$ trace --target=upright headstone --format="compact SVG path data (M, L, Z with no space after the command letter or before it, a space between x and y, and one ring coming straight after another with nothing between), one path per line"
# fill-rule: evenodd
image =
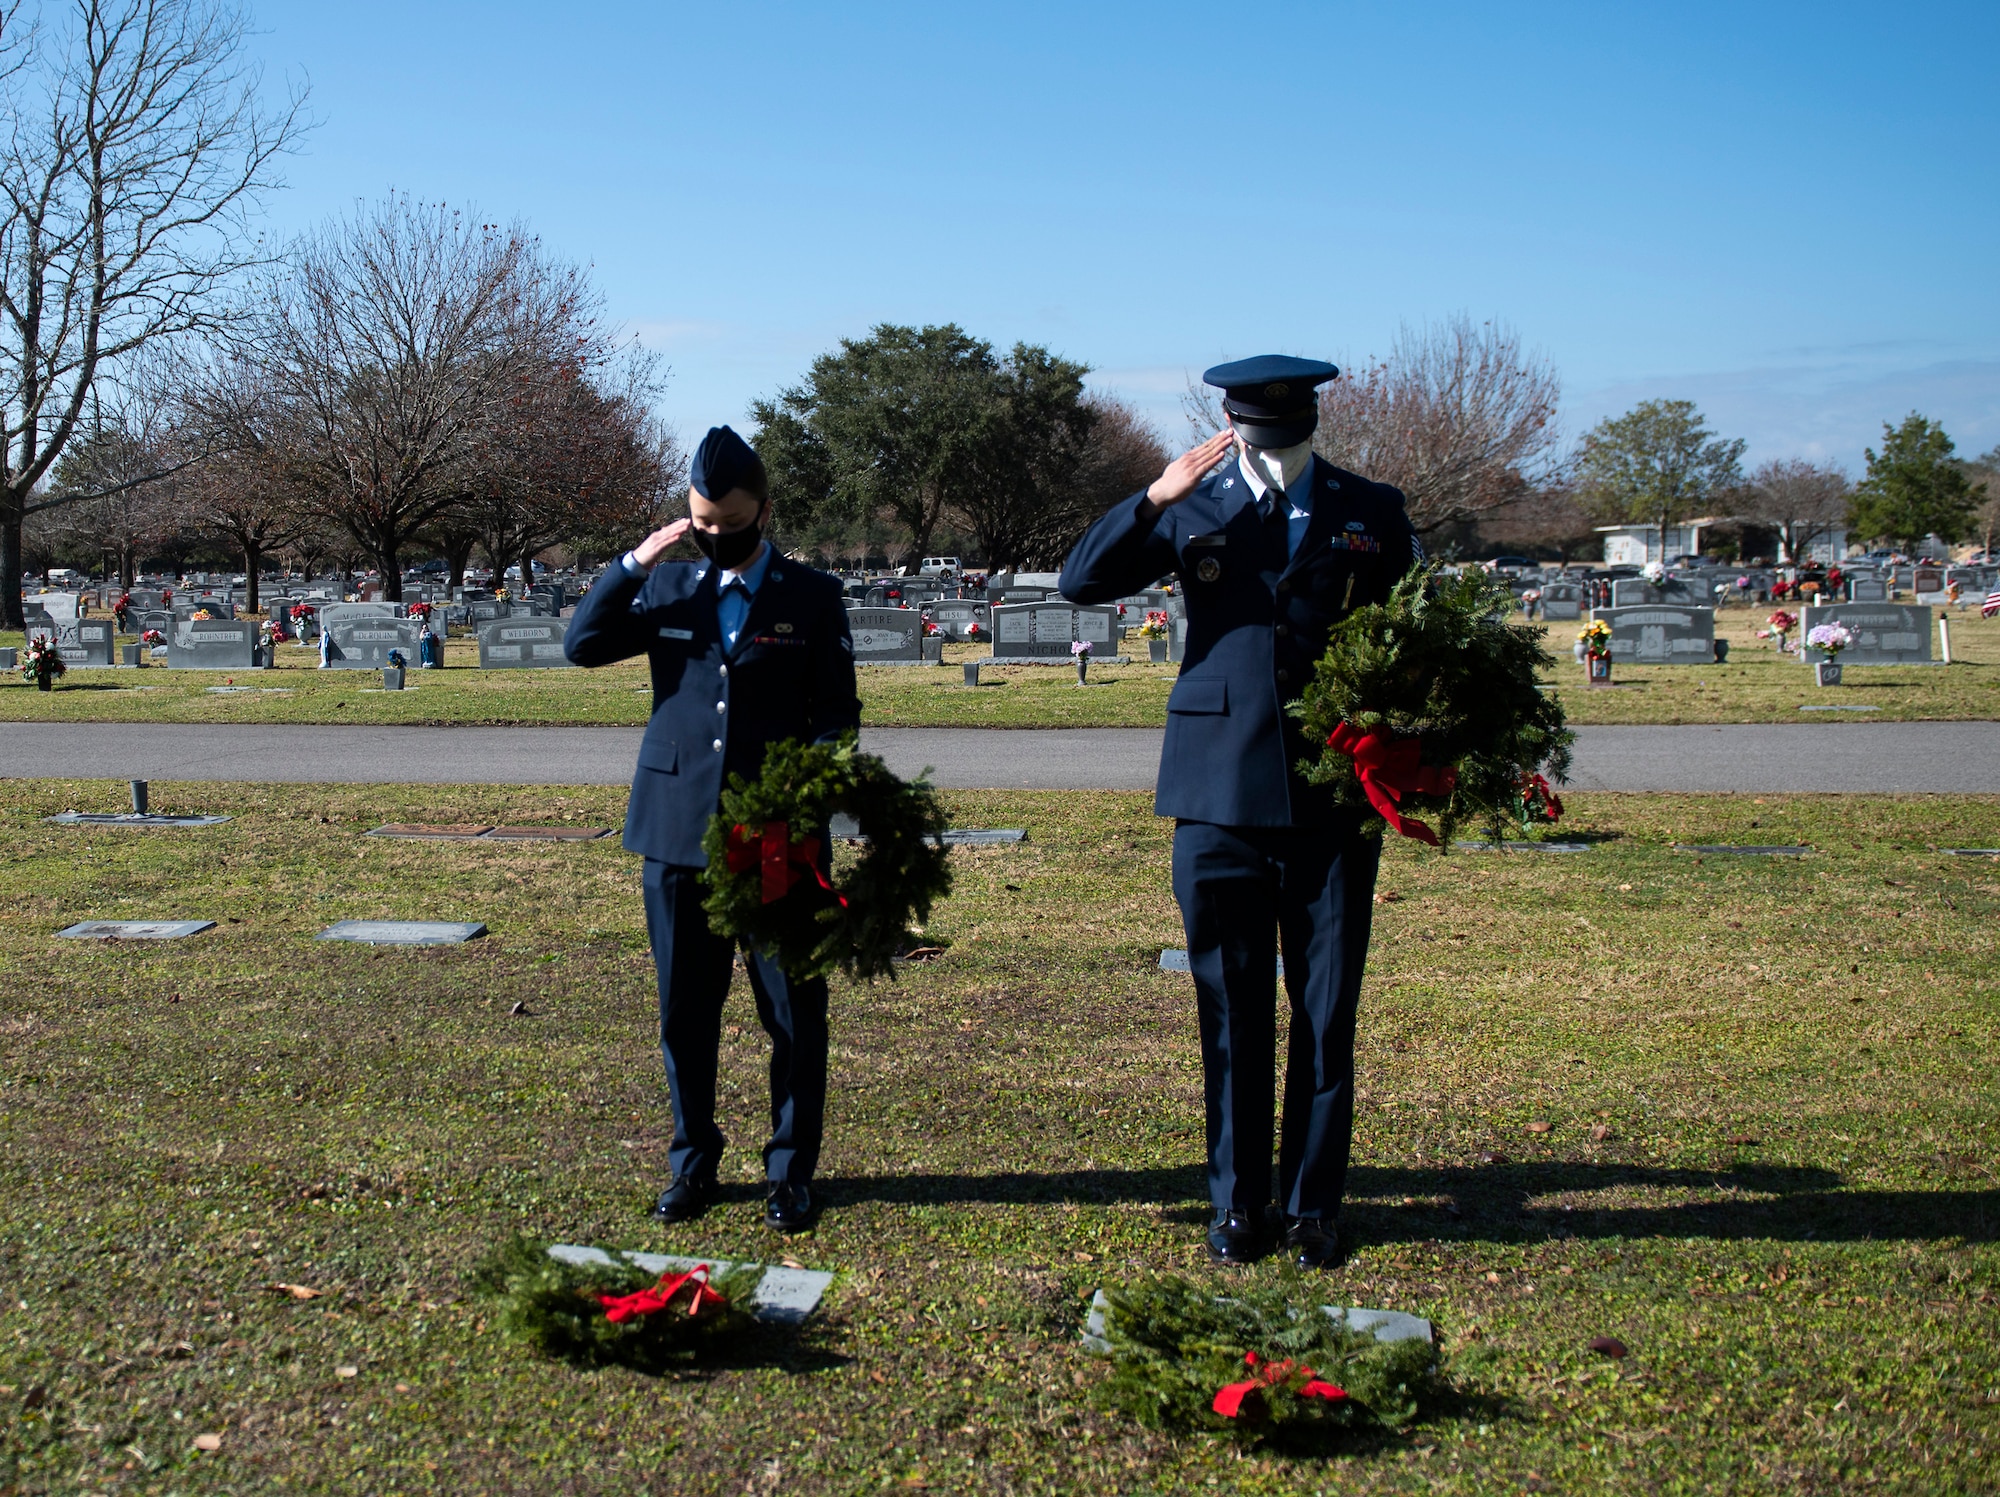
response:
M1858 665L1931 664L1931 609L1926 604L1848 603L1804 607L1798 637L1802 645L1801 661L1814 664L1827 658L1821 651L1802 648L1810 629L1830 622L1842 622L1855 636L1855 644L1839 653L1840 666Z
M386 616L356 616L351 614L324 622L323 627L330 640L325 659L330 668L343 669L380 670L389 663L388 657L391 650L400 650L410 668L417 665L417 648L421 627L417 621L395 617L392 613Z
M251 669L257 662L258 628L248 620L191 620L179 625L168 638L168 666L177 669Z
M981 601L961 599L944 599L932 606L931 618L946 638L957 640L971 638L970 626L976 624L982 637L991 638L991 610L989 605Z
M115 646L115 622L108 617L100 619L86 618L70 624L57 624L58 653L66 666L96 666L109 667L113 662Z
M1661 606L1616 607L1594 610L1591 617L1611 624L1610 652L1614 664L1711 664L1715 657L1713 608Z
M1584 588L1579 584L1574 582L1552 581L1541 586L1541 609L1544 619L1552 621L1572 621L1581 619L1584 604Z
M496 619L481 626L478 631L479 663L482 669L507 668L548 668L569 666L562 647L569 621L552 617Z
M856 664L897 664L922 662L923 621L920 613L913 609L863 607L849 609L848 618Z

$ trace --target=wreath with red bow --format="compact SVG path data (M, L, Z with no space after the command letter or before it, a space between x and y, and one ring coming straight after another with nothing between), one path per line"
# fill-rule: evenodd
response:
M1382 1341L1349 1331L1319 1303L1297 1297L1286 1285L1232 1287L1219 1297L1214 1283L1166 1276L1107 1291L1103 1330L1111 1372L1099 1387L1099 1401L1143 1424L1176 1431L1212 1431L1246 1443L1274 1440L1296 1443L1346 1427L1372 1424L1396 1429L1413 1421L1432 1383L1436 1352L1427 1340Z
M470 1274L470 1287L487 1304L501 1333L543 1354L583 1365L622 1365L655 1372L721 1350L752 1327L751 1299L763 1274L762 1265L746 1264L716 1272L704 1263L684 1273L655 1273L623 1260L607 1264L576 1264L551 1258L545 1244L517 1236L490 1253Z
M761 774L754 782L733 774L704 838L706 903L714 931L774 957L790 977L811 978L841 970L857 980L892 974L892 961L950 886L949 855L941 840L947 818L935 788L923 780L904 782L879 757L860 752L855 734L831 743L810 745L789 739L770 745ZM857 822L859 857L835 864L828 824L837 812Z
M1372 824L1436 845L1449 842L1458 824L1481 822L1497 842L1509 821L1529 830L1552 823L1562 812L1551 783L1567 776L1572 739L1558 698L1536 684L1556 666L1542 642L1542 631L1509 623L1513 600L1505 587L1477 570L1449 576L1421 564L1396 584L1387 603L1358 608L1333 627L1328 646L1300 700L1289 708L1318 752L1298 765L1308 783L1333 786L1337 801L1370 810ZM1416 813L1436 813L1435 832Z

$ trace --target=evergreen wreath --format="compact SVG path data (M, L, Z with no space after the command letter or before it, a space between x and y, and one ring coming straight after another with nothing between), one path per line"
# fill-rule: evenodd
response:
M1408 812L1436 812L1444 844L1462 822L1479 821L1498 842L1509 819L1527 828L1547 823L1554 800L1543 774L1559 782L1568 774L1572 738L1557 697L1537 688L1537 677L1556 665L1536 631L1507 623L1512 597L1501 583L1475 570L1444 576L1432 565L1418 564L1395 585L1386 603L1357 608L1333 627L1328 646L1300 700L1286 709L1301 721L1308 740L1325 746L1297 767L1309 783L1334 786L1340 803L1374 810L1373 831L1385 826L1436 844L1438 837Z
M1235 1289L1218 1298L1214 1283L1163 1275L1124 1289L1107 1289L1104 1327L1112 1373L1097 1388L1101 1403L1150 1427L1183 1432L1212 1431L1246 1443L1276 1439L1297 1443L1338 1429L1369 1426L1398 1428L1412 1422L1432 1385L1435 1357L1431 1343L1412 1339L1386 1342L1348 1330L1315 1301L1299 1298L1283 1284Z
M628 1309L614 1321L608 1300L647 1293L676 1276L661 1277L628 1262L611 1265L567 1263L550 1257L545 1244L518 1235L492 1251L468 1276L473 1293L488 1303L494 1322L503 1334L548 1356L586 1366L617 1364L656 1373L719 1351L751 1327L750 1300L763 1274L761 1264L736 1265L724 1273L707 1275L705 1288L697 1296L691 1282L658 1309Z
M855 733L825 745L786 740L769 745L761 774L754 782L733 774L704 838L708 894L704 903L715 932L771 955L792 978L822 977L838 969L859 980L892 974L892 962L914 922L921 923L950 888L945 811L934 787L925 781L903 782L877 756L860 753ZM836 811L855 819L866 848L858 860L830 880L821 865L821 835Z

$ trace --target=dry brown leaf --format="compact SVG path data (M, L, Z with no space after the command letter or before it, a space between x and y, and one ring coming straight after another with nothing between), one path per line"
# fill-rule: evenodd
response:
M1526 1129L1530 1134L1545 1135L1552 1131L1553 1124L1546 1121L1537 1121L1526 1124Z
M1374 896L1374 902L1379 905L1401 901L1402 895L1392 890L1378 892Z
M1095 1261L1095 1255L1091 1253L1082 1251L1077 1251L1073 1255L1076 1262L1081 1263L1091 1263Z
M1591 1134L1592 1140L1601 1142L1607 1139L1610 1134L1609 1126L1602 1123L1592 1126Z
M309 1300L321 1297L323 1292L305 1285L292 1283L271 1283L264 1286L267 1291L286 1294L296 1300Z
M1628 1350L1623 1342L1614 1337L1606 1336L1596 1336L1588 1343L1589 1349L1600 1354L1616 1359L1622 1359L1628 1355Z

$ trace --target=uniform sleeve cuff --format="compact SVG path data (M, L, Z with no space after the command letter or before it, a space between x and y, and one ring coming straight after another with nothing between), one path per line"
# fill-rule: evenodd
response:
M630 576L636 579L643 579L649 575L651 568L644 565L639 562L634 551L629 551L620 558L620 564L623 570Z

